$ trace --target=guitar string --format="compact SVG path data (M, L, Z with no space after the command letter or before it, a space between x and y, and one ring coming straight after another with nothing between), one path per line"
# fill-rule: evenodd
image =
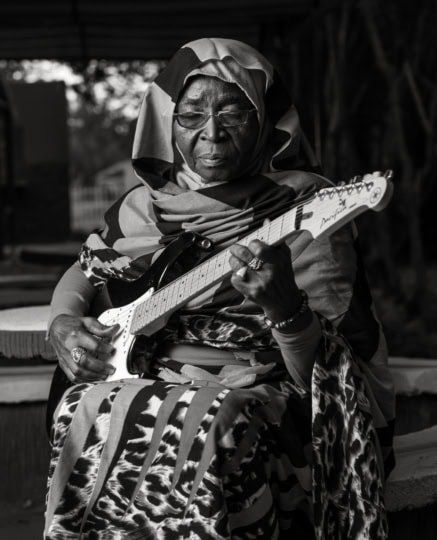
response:
M199 283L194 277L196 273L204 272L201 276L206 282L203 288L214 285L217 277L210 278L207 274L206 267L212 263L216 263L212 271L213 277L222 264L217 265L218 259L230 256L229 248L225 248L215 256L153 293L150 297L135 305L136 301L120 308L118 313L108 319L108 323L112 324L116 322L123 326L142 308L149 307L151 317L149 321L144 322L144 326L158 320L160 316L173 309L177 309L178 302L168 309L166 305L175 297L180 297L179 290L174 291L185 279L185 287L191 273L192 277L188 295L179 303L184 304L196 295L201 294L198 285L193 292L192 286L193 282ZM358 193L366 187L369 192L374 182L368 182L352 186L346 186L338 188L327 188L316 193L312 198L293 207L282 215L241 239L239 243L244 245L256 238L264 238L264 233L268 234L268 238L273 244L276 233L280 230L278 240L301 229L290 229L283 235L282 230L286 220L295 219L296 213L299 208L304 209L319 199L324 203L323 212L313 210L311 217L318 218L324 214L334 215L332 210L339 207L335 196L341 197L345 192L350 196L354 190ZM219 276L218 281L231 272L230 266ZM155 306L151 306L150 301L156 301ZM334 220L333 225L340 221ZM156 313L152 311L156 308ZM158 312L158 316L153 316ZM144 313L140 315L144 318Z
M173 309L177 308L178 302L174 304L173 300L175 296L180 297L179 290L177 290L177 286L185 285L189 274L192 274L191 284L196 281L194 275L203 272L201 276L206 282L202 288L197 286L194 292L190 286L188 296L182 300L181 304L185 303L192 295L200 294L200 290L212 285L216 279L215 274L217 270L217 260L225 255L230 255L228 248L226 249L181 277L155 292L150 297L135 305L130 304L121 308L119 313L112 320L112 322L116 321L122 324L127 323L133 314L132 311L140 318L144 319L145 315L149 314L149 320L142 321L142 326L146 326L152 322L158 320L161 315L167 313ZM286 234L282 235L282 228L286 219L295 217L296 212L299 207L309 206L317 197L311 199L294 207L278 218L245 237L238 242L248 244L252 239L266 236L262 233L263 229L273 244L275 233L280 228L279 239L289 234L292 234L296 229L292 230L288 230ZM324 214L332 208L338 206L335 200L335 195L341 196L339 187L337 191L331 191L321 196L319 191L318 197L322 200L327 197L330 197L325 203ZM150 312L142 313L138 314L138 310L147 306L150 308ZM226 271L219 275L219 280L224 277L227 273L231 273L230 267ZM211 265L211 261L215 263L212 272L208 272L207 267ZM313 216L317 217L322 213L313 212ZM156 303L152 306L149 304L152 300ZM171 308L166 308L168 303ZM215 277L210 278L211 273Z
M153 295L141 302L137 306L130 304L117 309L121 310L108 320L111 324L116 320L117 322L126 323L132 315L132 311L153 300L157 301L159 305L157 310L160 308L163 302L168 303L170 297L170 303L175 296L180 297L179 290L172 291L167 295L169 289L177 289L177 284L182 285L188 290L188 294L181 302L185 303L189 297L199 292L193 290L192 283L198 283L194 275L204 270L205 282L205 287L210 286L209 277L211 274L215 275L218 270L224 268L224 260L230 256L229 248L226 248L212 258L181 276L176 280L155 292ZM240 240L241 243L249 243L254 237L265 236L260 232L264 228L270 238L275 236L272 233L279 228L283 229L283 224L278 222L284 221L293 209L287 213ZM231 272L230 268L220 272L218 278L223 278L226 274ZM213 262L213 268L209 272L202 267L210 266ZM186 292L184 289L183 293L185 297ZM175 309L176 304L170 309ZM190 282L189 274L192 275ZM216 280L215 276L212 281Z
M161 289L154 294L154 304L149 306L150 311L144 312L148 303L148 298L144 303L140 304L136 310L138 318L145 319L144 324L156 320L167 311L177 308L178 304L182 304L205 289L217 283L227 275L231 273L231 269L225 265L225 260L230 256L230 252L227 247L215 256ZM263 226L240 240L239 243L247 245L252 239L257 238L263 239L267 236L269 240L273 241L277 233L278 228L282 229L285 218L294 212L295 208L275 220ZM184 299L174 302L174 298L182 297ZM195 282L196 284L194 291L192 286ZM146 320L149 315L149 321Z

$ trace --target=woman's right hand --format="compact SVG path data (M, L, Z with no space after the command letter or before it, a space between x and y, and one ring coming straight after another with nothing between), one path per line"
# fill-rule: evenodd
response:
M60 366L70 381L77 383L104 380L116 370L108 362L115 349L110 341L119 329L119 325L107 326L100 323L95 317L82 317L67 315L58 315L53 321L49 330L49 339L56 352ZM75 360L71 352L78 347L85 351Z

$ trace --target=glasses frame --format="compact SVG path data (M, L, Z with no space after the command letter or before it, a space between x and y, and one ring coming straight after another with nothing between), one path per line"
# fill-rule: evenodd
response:
M180 121L180 117L188 113L174 113L173 116L176 120L179 125L185 129L195 130L203 128L207 123L210 117L214 117L219 125L223 128L229 128L236 127L247 124L249 118L249 114L257 110L256 108L243 110L233 111L219 111L206 114L205 112L204 121L196 127L192 127L184 126ZM246 113L246 117L245 121L237 124L229 125L223 125L220 117L224 114L228 114L237 113ZM199 114L201 111L192 111L190 112Z

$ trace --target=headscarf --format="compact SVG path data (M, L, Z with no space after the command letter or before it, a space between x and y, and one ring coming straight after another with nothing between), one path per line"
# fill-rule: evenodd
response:
M139 116L133 150L133 165L138 175L150 184L149 174L171 177L175 168L180 171L183 162L183 158L173 144L172 135L173 115L178 99L190 78L200 75L217 78L229 83L236 84L253 104L257 111L260 130L250 170L251 175L261 172L273 172L279 170L317 170L317 164L309 146L302 134L296 109L278 74L264 56L247 44L227 39L208 38L194 41L182 47L170 61L167 67L151 86L144 99Z

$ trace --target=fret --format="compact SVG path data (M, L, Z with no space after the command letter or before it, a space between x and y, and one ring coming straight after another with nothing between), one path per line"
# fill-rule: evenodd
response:
M197 289L200 289L200 276L201 270L199 266L194 269L193 273L192 286L190 292L190 297L192 292Z
M180 280L176 280L178 281L173 282L172 286L173 292L171 300L171 303L172 307L176 306L179 300L180 291L181 287L181 283Z
M268 235L269 239L268 243L271 244L276 244L281 238L282 225L283 221L282 216L279 218L268 224Z
M295 213L296 212L290 211L283 215L283 230L282 234L285 236L286 235L290 232L294 231Z
M157 291L151 298L151 316L150 320L156 315L154 314L158 314L160 305L160 297L161 291Z
M187 283L186 288L185 298L190 298L190 297L193 293L193 278L194 274L191 270L186 276Z
M256 238L261 241L266 242L268 236L267 233L265 224L264 226L257 230L256 234Z
M207 264L203 263L202 264L198 266L198 279L197 284L199 289L203 289L205 285L207 282Z
M274 244L273 240L273 236L272 232L274 229L274 225L276 220L272 221L274 222L266 222L262 228L262 234L260 238L262 241L270 245Z
M204 263L204 273L205 277L202 282L201 284L202 288L204 286L210 285L213 279L213 276L211 272L213 265L214 261L208 260Z
M179 301L183 298L184 289L185 281L181 280L178 280L177 283L177 287L175 287L174 304L175 305L177 305Z
M221 252L215 257L213 259L215 260L214 279L216 279L224 276L226 272L227 268L227 262L230 256L230 253L228 249L226 249Z
M281 218L278 222L278 237L281 238L285 236L287 232L288 228L287 227L287 221L289 218L289 212L281 216Z
M151 314L150 303L148 302L143 302L143 303L140 307L141 309L142 307L141 312L138 316L148 322L151 320Z
M137 305L137 306L134 311L134 313L132 319L132 326L137 320L141 321L145 324L146 324L150 321L149 320L147 316L149 312L148 307L148 303L146 302L142 302L141 304Z
M216 278L221 278L222 274L217 275L218 261L219 263L218 258L211 258L209 261L209 271L210 279L211 283L212 283L218 279ZM223 265L220 266L223 267Z
M162 315L166 310L167 312L167 306L168 294L169 286L168 286L160 290L160 302L159 315Z
M166 299L167 297L166 305L167 309L170 309L174 307L175 303L175 295L177 291L177 281L175 281L168 285L167 290Z
M144 302L137 306L136 315L137 317L141 317L141 319L145 319L145 315L146 309L147 304Z
M186 290L186 284L187 280L185 274L178 279L179 284L176 299L176 303L177 303L182 300L185 296Z
M144 317L144 313L146 310L146 306L148 305L144 302L137 306L136 312L136 316L139 317L143 318Z
M153 301L152 308L151 318L157 318L162 312L162 297L164 289L161 289L155 293L152 297Z
M290 227L289 228L289 224L291 212L287 212L287 213L280 217L282 218L280 223L281 228L280 233L281 236L285 236Z
M178 295L179 283L178 281L173 281L169 286L169 294L168 298L167 305L169 309L173 308L176 304Z

